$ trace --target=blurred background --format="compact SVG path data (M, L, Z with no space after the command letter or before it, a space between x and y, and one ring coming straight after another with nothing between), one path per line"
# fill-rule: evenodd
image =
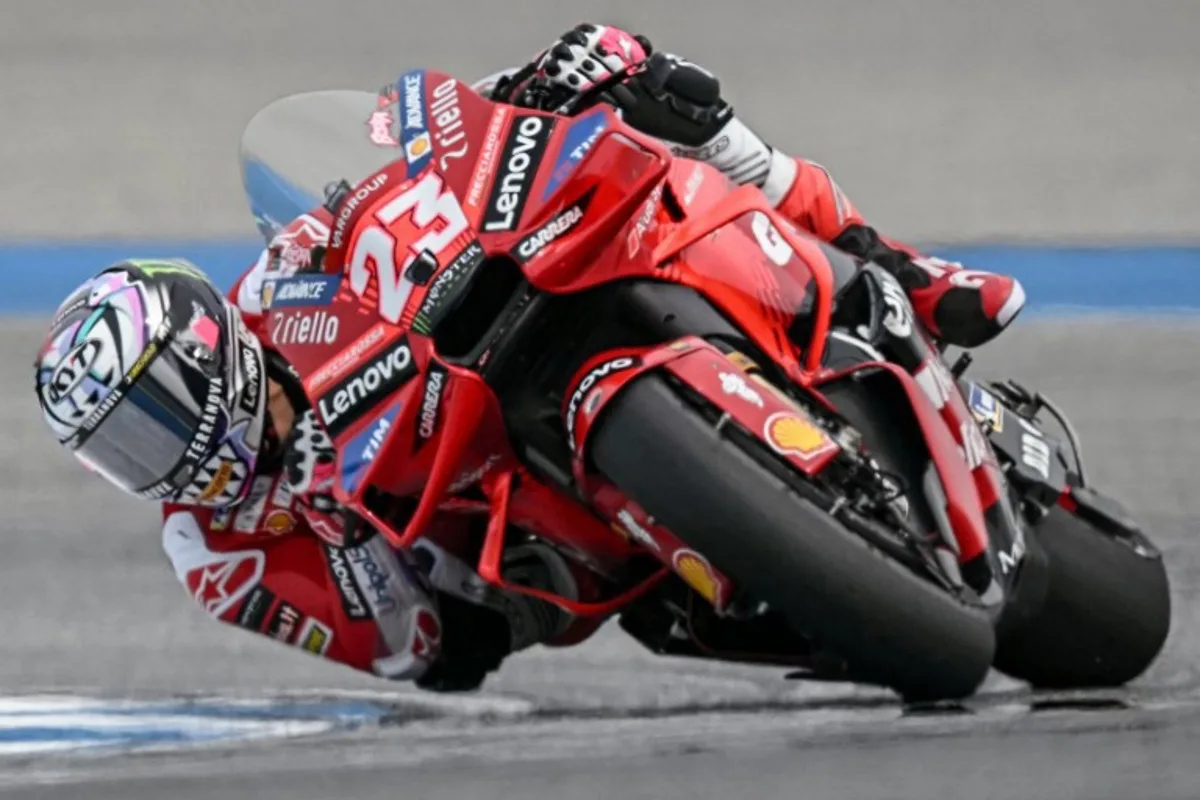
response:
M92 272L124 256L189 256L227 286L261 246L240 188L236 151L242 127L259 107L285 94L321 88L376 88L412 66L436 67L468 80L523 61L580 20L617 23L713 70L740 115L780 149L824 163L871 222L887 234L1023 279L1031 313L981 357L985 372L1026 378L1058 397L1080 427L1097 477L1133 503L1170 553L1177 600L1177 630L1146 686L1185 687L1195 683L1193 534L1199 504L1192 489L1200 424L1200 328L1191 315L1200 305L1200 3L1190 0L746 0L732 4L704 0L508 0L356 0L337 4L304 0L0 0L0 315L0 363L5 369L0 468L7 531L0 580L0 692L71 688L122 694L264 687L377 687L378 683L217 625L192 606L159 549L155 510L121 497L56 451L36 412L27 371L49 313L68 290ZM547 708L640 709L779 700L812 690L781 683L775 673L651 659L610 631L582 649L517 658L489 688L526 697Z

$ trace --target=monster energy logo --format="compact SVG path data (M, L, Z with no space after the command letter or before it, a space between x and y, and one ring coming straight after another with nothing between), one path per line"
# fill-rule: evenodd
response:
M170 275L172 274L185 275L207 280L206 274L194 265L183 259L151 260L129 259L126 263L136 268L148 276Z

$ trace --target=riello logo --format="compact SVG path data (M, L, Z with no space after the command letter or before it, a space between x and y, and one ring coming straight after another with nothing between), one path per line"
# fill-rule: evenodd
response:
M272 341L279 346L302 345L333 345L338 339L340 322L337 317L325 311L302 311L304 312L285 313L279 312L274 315L272 330Z

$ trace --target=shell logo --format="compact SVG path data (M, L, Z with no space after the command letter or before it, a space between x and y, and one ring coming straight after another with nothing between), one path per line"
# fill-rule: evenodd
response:
M718 581L711 565L701 554L689 549L680 549L675 552L672 558L672 565L679 576L693 589L715 607L718 603Z
M419 159L431 150L431 141L428 132L421 134L406 144L405 148L407 156L411 160Z
M288 511L276 510L268 514L263 523L263 529L268 532L274 535L283 535L289 533L294 529L295 523L295 519Z
M769 445L777 452L784 455L792 455L808 458L835 448L836 444L818 427L809 420L793 412L777 412L767 419L764 430L764 435Z
M261 305L264 310L269 310L272 305L276 290L276 283L273 279L265 282L262 287L260 293L260 297Z

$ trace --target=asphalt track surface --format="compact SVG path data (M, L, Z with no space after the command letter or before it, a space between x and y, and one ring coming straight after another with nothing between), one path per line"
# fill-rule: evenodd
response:
M1200 56L1193 44L1200 8L1192 2L824 3L594 3L356 2L337 9L314 2L0 2L0 95L6 104L0 167L8 190L0 201L0 237L206 236L250 233L234 162L240 126L262 103L288 92L321 87L374 87L409 65L427 65L477 75L532 49L581 18L622 20L719 71L740 109L783 147L825 161L879 226L912 239L1194 238L1200 231L1200 154L1189 144L1200 120ZM476 702L431 707L402 689L389 696L397 723L321 739L126 757L49 756L0 762L0 790L15 797L511 797L1000 798L1200 797L1197 745L1197 498L1193 482L1200 445L1200 322L1178 318L1154 322L1114 319L1027 321L980 355L977 373L1023 378L1060 400L1080 429L1095 482L1111 487L1134 507L1167 553L1177 611L1161 661L1130 690L1035 712L1023 687L997 678L965 714L904 716L883 693L784 682L777 671L655 659L608 629L582 648L515 657ZM203 691L243 697L292 692L390 691L394 688L211 622L186 598L159 549L155 513L87 477L48 442L24 379L41 321L0 322L2 447L0 478L7 521L0 581L0 691L12 695L44 690L150 699Z
M720 797L752 789L754 797L1194 797L1200 787L1192 758L1198 722L1196 604L1200 511L1193 480L1200 443L1199 377L1200 323L1182 319L1156 324L1110 318L1065 322L1028 322L980 355L976 374L1015 376L1059 399L1079 426L1095 484L1118 488L1167 552L1177 613L1165 654L1146 676L1128 691L1086 698L1093 707L1030 711L1032 699L1019 684L992 679L970 713L904 717L884 692L786 683L778 671L651 658L611 629L576 650L532 652L512 660L487 687L488 697L429 719L415 720L414 696L404 691L390 697L401 723L329 739L159 755L89 759L50 756L0 765L0 785L20 797L80 790L91 797L170 796L347 797ZM143 698L204 691L247 697L283 691L387 690L380 683L210 621L187 599L158 548L154 513L124 500L73 466L47 442L27 393L9 388L3 408L9 458L4 463L10 536L0 568L0 604L4 617L0 688L11 693L64 689ZM20 370L37 340L33 324L5 324L2 366ZM1125 701L1127 708L1108 707L1099 700Z

